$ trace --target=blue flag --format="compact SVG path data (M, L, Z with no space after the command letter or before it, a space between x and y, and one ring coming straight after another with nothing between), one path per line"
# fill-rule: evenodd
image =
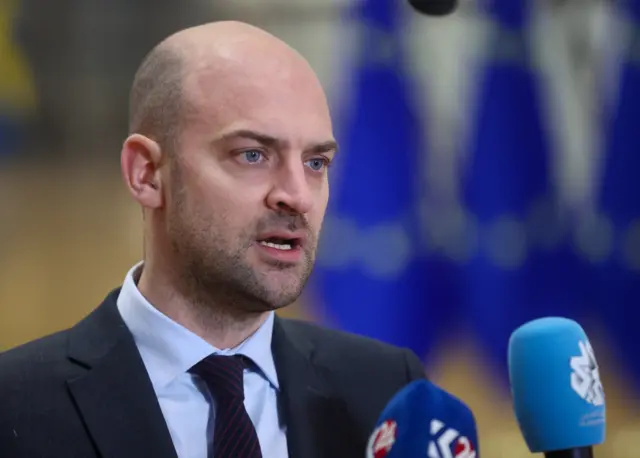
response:
M493 0L486 2L486 12L493 24L487 59L481 70L474 109L469 162L463 185L464 202L476 229L468 235L476 250L464 269L465 308L472 331L504 388L508 386L507 351L510 334L519 326L532 319L548 315L572 316L575 299L572 287L576 258L572 256L568 232L564 227L550 180L551 147L544 119L541 89L531 58L527 27L531 1Z
M432 317L427 315L428 310L424 294L426 278L424 258L421 254L422 238L417 209L419 197L420 169L424 153L416 97L405 74L400 31L402 26L401 3L395 0L367 0L359 4L355 15L362 34L356 66L349 78L349 106L338 129L340 149L331 181L330 201L321 239L317 265L311 280L327 323L335 327L410 348L422 357L427 352L431 335L428 330Z
M620 358L621 367L629 369L636 387L640 390L640 354L638 350L638 324L640 317L640 132L639 128L640 114L640 63L638 59L640 48L640 1L635 0L627 3L628 16L634 25L624 60L621 67L617 97L607 127L604 177L601 185L600 206L602 219L608 222L613 234L610 255L597 268L597 281L600 294L599 303L603 319L616 353ZM600 235L604 241L609 238L607 232L603 231Z

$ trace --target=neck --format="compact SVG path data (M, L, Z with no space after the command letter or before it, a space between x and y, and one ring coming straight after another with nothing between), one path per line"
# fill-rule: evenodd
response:
M168 270L162 269L145 260L137 285L140 292L155 308L176 322L200 337L218 349L226 349L236 347L253 334L266 320L269 312L253 313L242 312L229 304L222 304L218 299L191 292L186 288L179 288L180 277Z

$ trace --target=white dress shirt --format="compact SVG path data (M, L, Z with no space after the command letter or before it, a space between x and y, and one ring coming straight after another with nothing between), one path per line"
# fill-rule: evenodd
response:
M208 450L212 449L215 420L215 403L204 382L198 377L186 372L194 365L211 354L233 355L240 354L247 356L258 366L258 371L246 369L244 375L245 407L256 429L262 452L263 458L287 458L286 427L279 423L277 401L279 386L271 349L271 342L274 317L273 312L255 334L233 349L217 349L198 336L160 312L143 297L136 285L136 273L143 263L139 263L128 272L117 301L119 312L132 334L152 383L179 458L210 458Z

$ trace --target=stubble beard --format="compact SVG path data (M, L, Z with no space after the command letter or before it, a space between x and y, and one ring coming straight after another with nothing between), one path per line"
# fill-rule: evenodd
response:
M229 237L233 230L228 230L223 216L197 220L188 214L182 193L178 193L172 206L174 211L168 216L169 236L173 248L175 265L173 269L178 275L179 288L201 312L208 315L221 313L235 319L259 315L265 312L279 309L291 304L300 296L311 274L314 265L316 239L309 233L303 258L298 266L275 262L253 267L248 258L248 252L256 242L255 231L246 229L234 237ZM288 216L271 215L270 221L280 218L284 221Z

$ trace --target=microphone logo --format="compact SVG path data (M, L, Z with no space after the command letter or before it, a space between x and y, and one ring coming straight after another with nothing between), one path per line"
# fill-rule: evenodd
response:
M581 354L571 358L570 363L572 369L571 378L571 386L576 393L583 399L594 406L600 406L604 405L604 393L600 378L599 371L594 352L588 340L586 341L579 341L579 345Z
M430 424L431 434L434 437L439 434L438 438L430 442L428 447L427 454L427 458L476 458L477 455L474 446L468 437L463 436L455 429L446 427L442 421L435 419Z
M390 451L396 440L397 424L394 420L387 420L375 429L369 439L367 446L367 458L384 458Z

